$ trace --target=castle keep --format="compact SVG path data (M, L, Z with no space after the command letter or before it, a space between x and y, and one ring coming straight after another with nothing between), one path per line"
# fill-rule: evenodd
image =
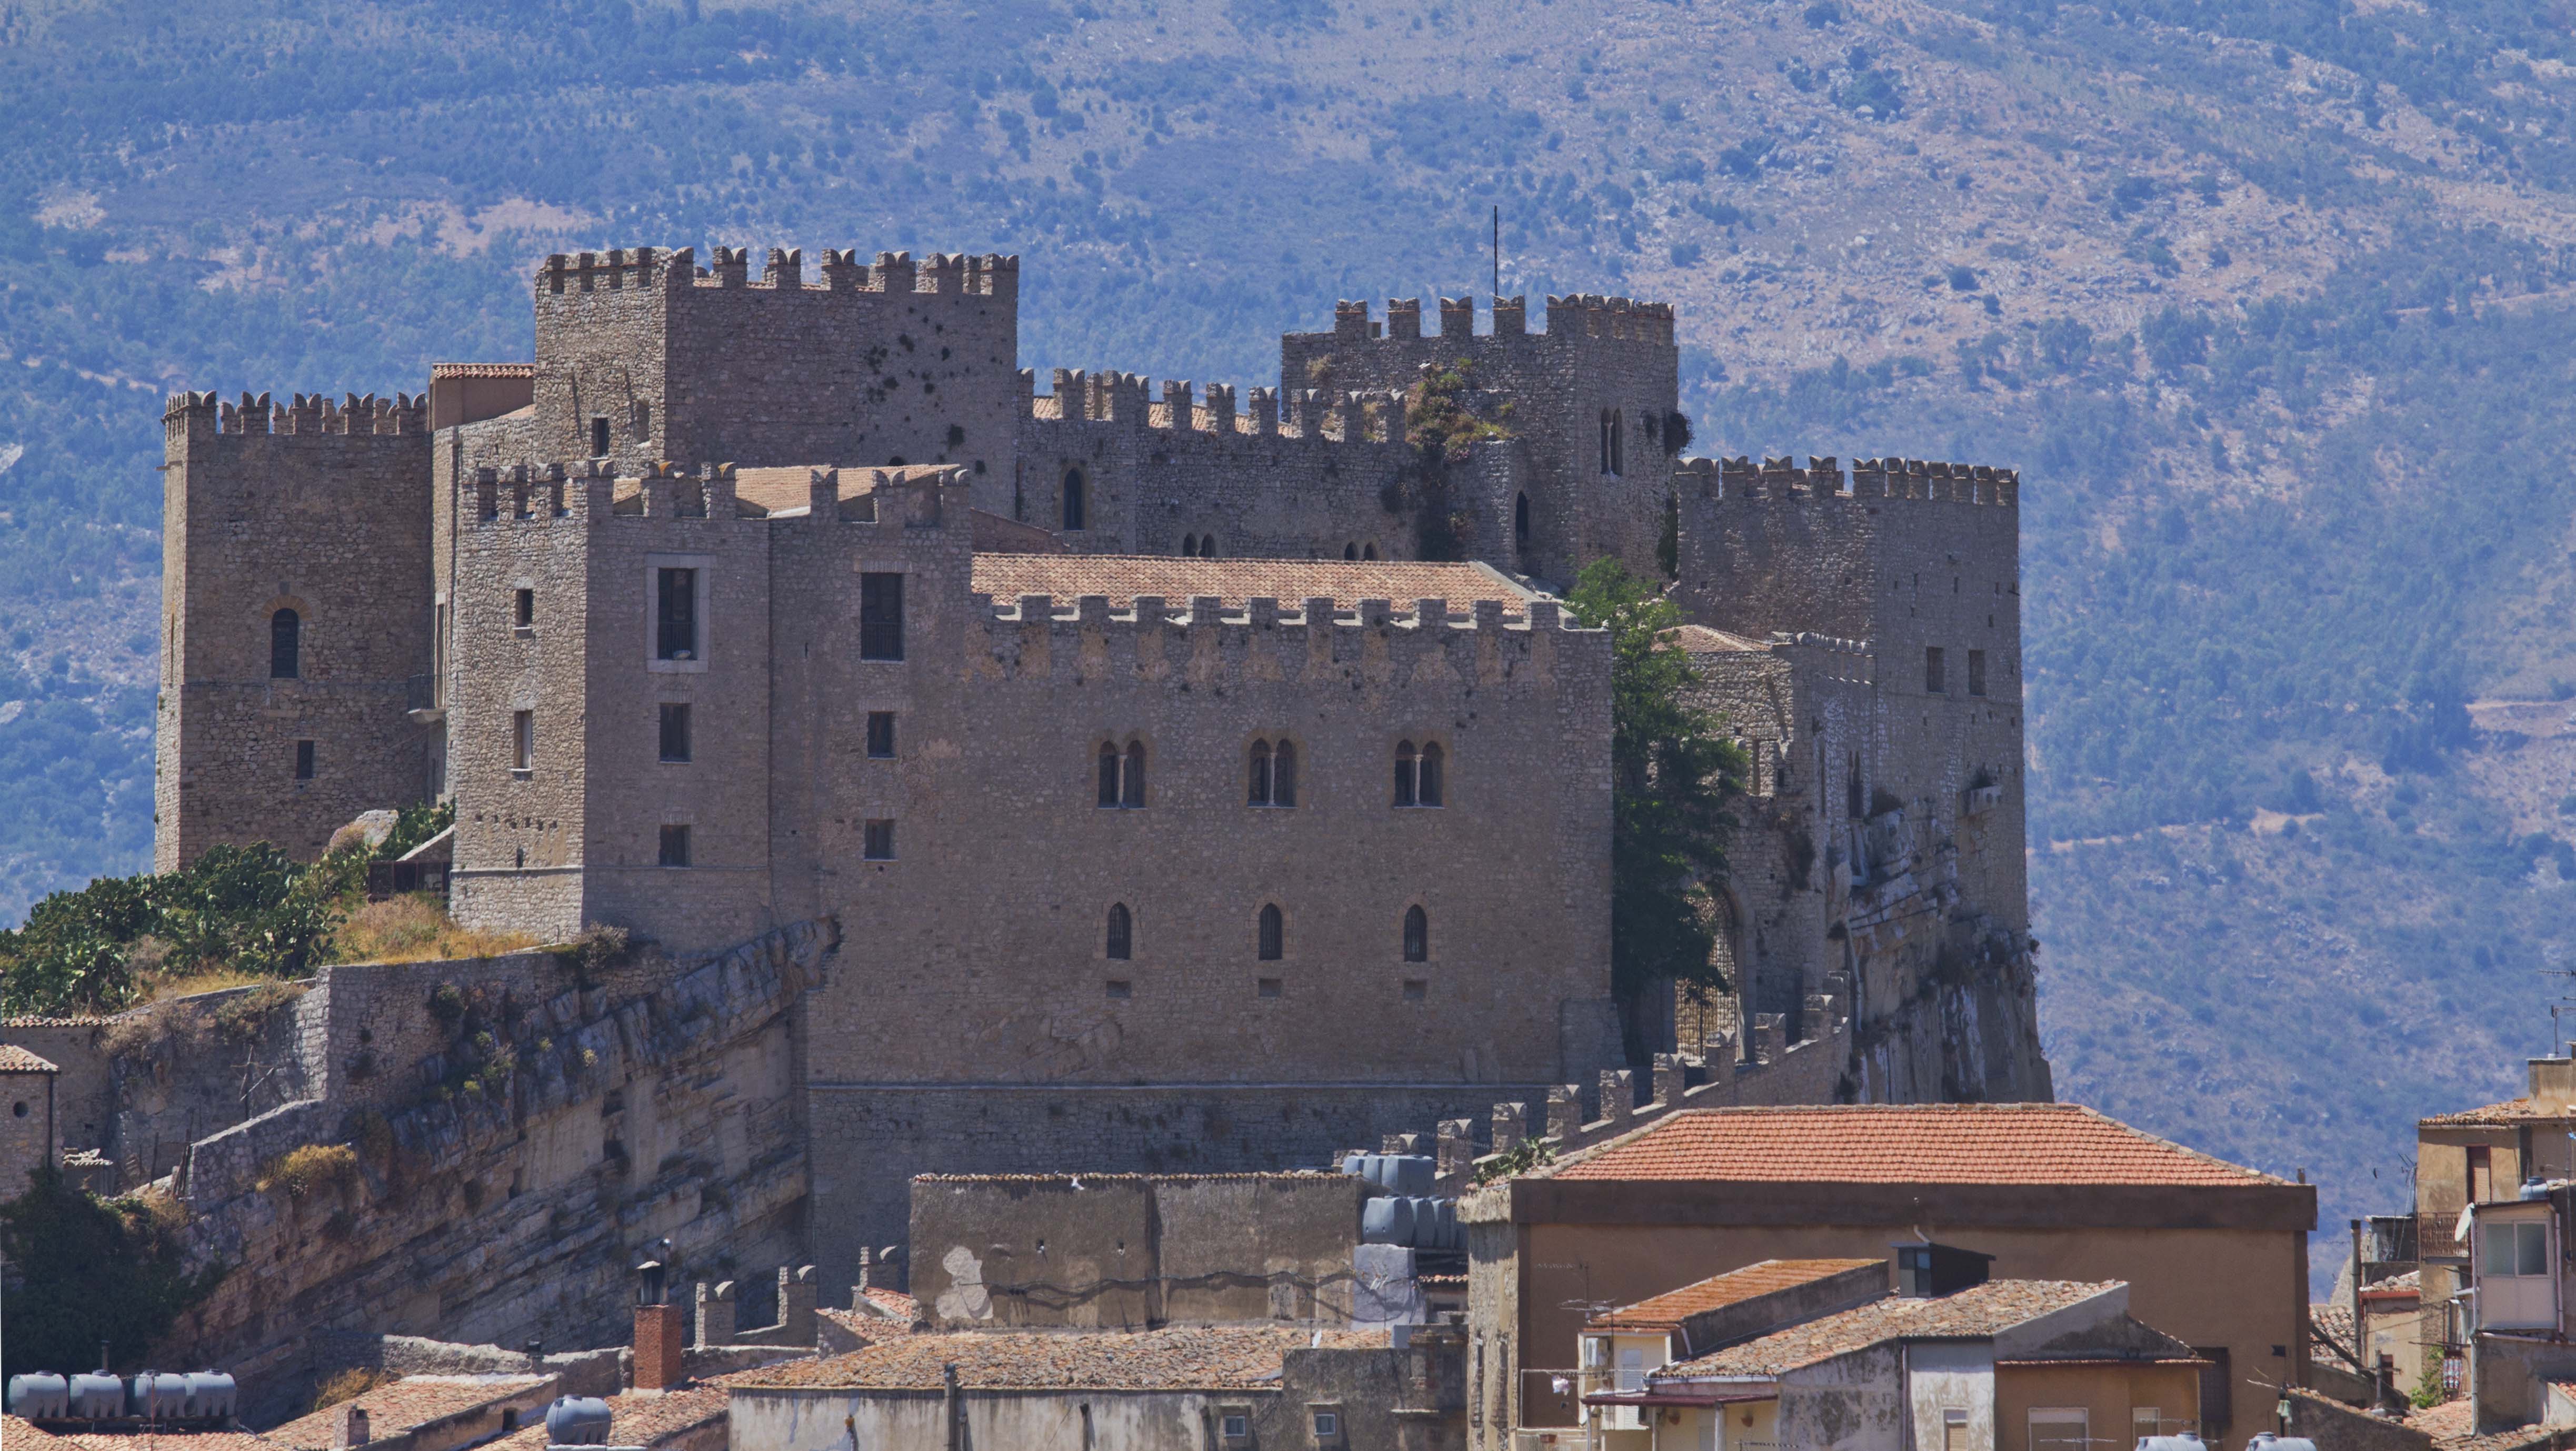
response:
M813 1256L835 1276L904 1232L905 1184L915 1172L1282 1168L1424 1128L1480 1144L1498 1098L1564 1103L1569 1124L1630 1113L1629 1055L1658 1053L1657 1102L1704 1083L1759 1100L2043 1098L2025 909L2016 477L1952 464L1686 460L1671 308L1598 297L1496 300L1483 333L1472 301L1445 299L1429 336L1417 302L1339 306L1332 331L1283 337L1278 389L1057 370L1043 396L1017 356L1018 258L771 251L757 281L744 250L637 249L550 257L534 276L534 361L436 365L424 397L171 400L156 862L169 870L218 842L266 839L309 856L358 811L440 796L456 803L450 907L462 921L556 940L610 922L690 955L828 917L841 945L790 1014ZM1653 573L1669 509L1701 688L1756 763L1721 896L1730 997L1617 1005L1610 994L1610 649L1557 602L1581 565L1606 554ZM1484 421L1471 443L1423 446L1433 388Z

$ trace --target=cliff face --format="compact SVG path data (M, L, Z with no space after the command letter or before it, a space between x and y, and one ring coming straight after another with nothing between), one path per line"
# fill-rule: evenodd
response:
M420 1334L449 1340L576 1347L624 1340L634 1263L651 1256L676 1266L676 1279L744 1279L798 1259L807 1182L790 1011L834 947L835 929L812 922L775 932L707 960L591 967L544 952L490 960L330 968L298 1007L308 1078L320 1091L195 1143L172 1185L188 1210L192 1257L231 1271L157 1352L163 1363L221 1363L241 1378L252 1419L295 1409L333 1332Z

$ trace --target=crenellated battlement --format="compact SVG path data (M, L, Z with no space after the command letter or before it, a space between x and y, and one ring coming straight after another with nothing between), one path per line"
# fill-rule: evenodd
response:
M1202 404L1190 380L1164 380L1159 401L1152 399L1147 376L1106 370L1093 372L1058 368L1052 374L1053 396L1035 394L1035 370L1019 370L1027 418L1113 424L1181 433L1322 439L1334 442L1403 444L1409 440L1405 397L1401 392L1252 388L1240 390L1229 384L1207 384Z
M289 405L276 405L270 393L242 393L237 403L221 402L213 391L172 394L165 406L165 425L185 431L193 422L199 430L224 435L284 434L293 435L416 435L428 433L427 396L398 393L383 399L374 394L346 394L336 403L323 394L294 394Z
M695 248L661 249L650 247L550 255L536 272L537 290L549 294L682 287L878 293L922 293L1015 297L1019 264L1017 255L928 254L917 263L909 252L878 252L873 266L859 261L856 249L823 249L817 280L807 280L801 248L769 248L760 281L751 281L750 248L715 246L706 266L697 265Z
M1631 340L1667 346L1675 344L1673 305L1641 302L1626 297L1574 294L1548 297L1545 325L1535 336L1561 339L1571 337ZM1371 320L1369 303L1362 299L1337 301L1331 337L1336 340L1417 342L1429 336L1450 343L1477 337L1474 297L1438 298L1439 331L1426 335L1420 298L1389 298L1383 323ZM1526 297L1492 298L1488 336L1500 338L1528 336Z
M845 491L841 469L754 469L749 480L735 463L686 464L660 459L623 473L611 459L476 468L457 482L456 517L468 529L634 519L814 519L822 522L934 527L950 516L964 518L970 470L960 467L865 471L864 488ZM799 472L806 477L791 482L779 476Z
M1231 605L1218 595L1176 600L1139 594L1122 609L1110 596L1091 593L1066 601L1047 594L1025 594L1005 601L979 591L974 598L984 641L970 646L970 665L986 678L1050 677L1060 667L1087 674L1123 667L1131 660L1137 674L1211 684L1226 680L1273 680L1325 672L1349 675L1357 684L1480 684L1555 683L1569 671L1607 671L1608 634L1582 626L1554 600L1468 602L1462 609L1445 599L1412 600L1403 614L1394 600L1363 597L1345 609L1330 596L1291 602L1259 596ZM1110 667L1109 641L1119 640L1120 667Z
M1810 457L1805 468L1797 467L1791 458L1766 458L1758 466L1747 456L1724 459L1690 458L1676 463L1679 481L1697 484L1702 497L1748 499L1826 498L1935 500L2017 507L2018 470L1898 458L1856 460L1851 467L1848 493L1840 464L1834 456Z

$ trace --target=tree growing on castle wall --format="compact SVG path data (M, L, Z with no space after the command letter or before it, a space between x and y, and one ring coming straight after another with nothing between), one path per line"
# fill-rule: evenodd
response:
M141 1195L107 1201L66 1182L57 1168L40 1168L23 1195L0 1206L0 1258L8 1264L9 1325L0 1374L88 1369L105 1341L112 1364L131 1369L184 1312L207 1297L225 1272L220 1263L192 1272L184 1266L178 1227L182 1212L171 1199Z
M1613 877L1611 898L1613 987L1620 1001L1628 1057L1641 1062L1648 1051L1643 1010L1675 983L1704 992L1732 990L1713 958L1716 944L1711 886L1724 878L1723 832L1731 822L1725 803L1741 787L1747 762L1741 750L1719 734L1717 718L1687 702L1694 676L1687 655L1672 635L1683 614L1653 581L1636 576L1615 559L1602 558L1583 568L1568 603L1585 624L1610 631L1612 646Z
M1427 561L1457 560L1464 557L1462 542L1470 522L1451 505L1450 468L1467 460L1472 443L1510 438L1511 401L1484 397L1474 386L1472 360L1461 359L1444 369L1427 373L1409 390L1405 403L1407 431L1420 459L1409 489L1415 511L1418 556Z

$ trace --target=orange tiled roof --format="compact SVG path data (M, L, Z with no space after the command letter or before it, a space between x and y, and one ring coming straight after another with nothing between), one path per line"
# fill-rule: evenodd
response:
M60 1439L29 1422L14 1415L0 1414L0 1446L13 1451L20 1447L50 1444Z
M433 363L431 373L432 380L454 378L533 378L534 363L449 363Z
M743 1373L743 1388L939 1389L944 1365L954 1364L965 1389L1088 1389L1141 1391L1275 1388L1286 1351L1310 1345L1318 1332L1288 1327L1230 1326L1167 1329L1147 1332L1053 1333L972 1332L901 1337L838 1356L771 1366ZM1384 1331L1323 1331L1321 1345L1338 1349L1385 1347L1390 1341Z
M1736 1183L2118 1183L2124 1186L2275 1186L2283 1181L2153 1136L2073 1103L1834 1103L1796 1108L1689 1108L1640 1133L1549 1170L1538 1170L1538 1178L1569 1180L1732 1180Z
M1731 1108L1678 1111L1653 1127L1537 1175L1562 1180L1622 1180L1841 1183L2044 1184L2216 1187L2279 1185L2285 1182L2154 1137L2081 1106L2060 1104L1973 1104L1965 1105L1851 1105Z
M608 1444L624 1447L652 1447L663 1441L727 1418L732 1377L719 1377L682 1387L656 1392L624 1391L604 1398L613 1413ZM499 1451L542 1451L550 1444L542 1410L531 1414L528 1425L492 1444Z
M1588 1322L1586 1329L1667 1329L1694 1315L1858 1269L1884 1266L1884 1261L1873 1259L1815 1259L1807 1260L1768 1260L1733 1270L1597 1316Z
M281 1451L277 1443L260 1435L242 1431L185 1432L179 1431L145 1431L130 1433L107 1433L93 1432L52 1436L45 1444L57 1451L180 1451ZM7 1427L6 1451L15 1451L20 1444L18 1428L28 1423L15 1422Z
M0 1044L0 1072L28 1072L51 1073L59 1071L55 1064L24 1048L14 1045Z
M272 1441L296 1451L327 1451L332 1446L334 1422L348 1403L368 1411L371 1435L379 1440L448 1416L512 1398L553 1378L539 1375L479 1375L475 1376L409 1376L368 1391L339 1406L329 1407L273 1428L265 1434Z
M2556 1102L2541 1102L2525 1097L2447 1114L2419 1118L2419 1128L2498 1126L2511 1126L2525 1123L2576 1119L2576 1108Z
M52 1016L35 1015L0 1018L0 1029L26 1028L99 1027L108 1025L112 1021L109 1017L96 1015Z
M1351 608L1362 598L1388 599L1407 614L1417 598L1447 599L1453 614L1463 614L1474 600L1500 600L1511 614L1537 594L1488 566L1472 563L1381 562L1098 555L977 554L973 564L973 589L1006 604L1023 594L1048 594L1065 606L1082 595L1107 595L1115 608L1126 608L1137 595L1160 595L1177 609L1196 596L1213 594L1235 609L1254 597L1272 598L1293 611L1307 597L1330 596L1339 608Z
M2121 1282L2073 1282L2004 1280L1988 1282L1944 1297L1929 1299L1892 1296L1667 1367L1652 1374L1658 1379L1775 1375L1895 1339L1988 1336L2110 1291Z

